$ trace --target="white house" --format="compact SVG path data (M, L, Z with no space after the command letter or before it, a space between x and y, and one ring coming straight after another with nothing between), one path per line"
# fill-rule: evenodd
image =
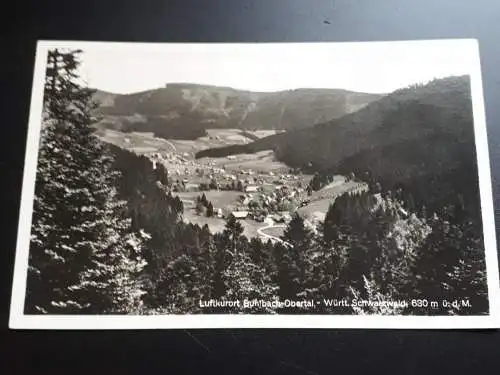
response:
M279 215L281 215L281 219L286 223L290 222L293 219L288 211L281 211L280 210Z
M186 191L190 191L192 192L199 191L200 189L200 185L195 183L188 183L184 185L186 186L185 187Z
M408 217L408 212L402 208L399 208L399 211L405 218Z
M257 192L258 190L258 186L252 185L248 185L250 186L245 187L245 192L249 193L250 192Z
M274 221L271 216L268 215L264 220L264 223L270 226L274 225Z
M247 218L247 217L249 213L248 211L233 211L232 214L236 219L243 219Z

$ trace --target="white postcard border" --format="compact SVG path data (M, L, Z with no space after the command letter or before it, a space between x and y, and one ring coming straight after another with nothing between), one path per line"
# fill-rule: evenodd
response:
M394 43L463 43L475 54L477 61L473 70L470 74L475 137L478 163L480 194L484 238L490 314L482 316L381 316L359 315L242 315L235 314L221 315L196 314L192 315L173 315L151 316L147 315L129 316L99 315L95 316L83 315L76 316L58 315L24 315L24 307L30 236L41 121L46 53L51 48L106 48L163 49L165 44L151 43L82 42L78 41L39 41L37 45L26 147L18 230L14 269L9 327L13 329L184 329L211 328L336 328L399 329L473 329L500 328L500 287L492 189L482 82L478 42L474 39L438 39L434 40L375 42L352 42L353 44ZM200 48L205 48L208 43L199 43ZM286 43L292 47L303 43ZM317 44L333 44L328 42L313 42ZM284 43L264 43L270 45L281 45Z

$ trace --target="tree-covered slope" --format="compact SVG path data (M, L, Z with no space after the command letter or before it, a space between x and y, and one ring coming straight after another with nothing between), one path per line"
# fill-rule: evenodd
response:
M103 118L101 125L124 131L151 131L166 137L195 138L200 135L200 129L213 128L236 128L252 130L261 129L289 130L306 127L336 118L355 111L381 96L376 94L367 94L334 89L300 89L275 92L252 92L223 87L179 83L169 84L162 88L131 94L121 95L98 91L94 97L101 105L97 111Z

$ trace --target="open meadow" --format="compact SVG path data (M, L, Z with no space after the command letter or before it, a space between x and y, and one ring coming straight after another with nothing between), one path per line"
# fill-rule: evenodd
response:
M183 215L184 221L201 226L208 225L211 233L219 233L223 231L226 223L225 219L216 217L208 217L201 215L196 214L194 209L190 208L185 210ZM258 229L267 226L267 224L257 222L257 221L249 219L244 220L239 220L240 223L244 229L243 233L248 239L259 237Z
M271 172L276 173L286 173L290 168L285 164L276 160L272 151L263 151L252 154L242 154L218 158L202 158L198 159L201 163L210 161L216 164L214 165L221 168L223 167L228 171L247 170L251 170L256 172L267 173Z
M244 193L236 191L225 191L209 190L211 191L197 192L174 192L173 195L178 197L182 200L184 204L188 203L190 205L194 206L196 198L204 194L209 202L213 202L212 203L215 209L221 208L222 209L229 209L236 206L237 201L239 196Z

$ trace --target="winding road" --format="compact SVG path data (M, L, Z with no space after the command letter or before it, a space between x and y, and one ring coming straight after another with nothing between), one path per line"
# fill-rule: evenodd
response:
M286 225L282 224L276 225L272 224L258 229L257 230L258 233L263 239L270 240L273 242L279 242L287 246L292 246L288 242L284 241L278 237L273 236L263 232L263 230L269 229L272 228L286 228Z
M168 144L168 145L172 147L174 152L178 150L177 149L175 145L170 141L166 139L163 140Z

